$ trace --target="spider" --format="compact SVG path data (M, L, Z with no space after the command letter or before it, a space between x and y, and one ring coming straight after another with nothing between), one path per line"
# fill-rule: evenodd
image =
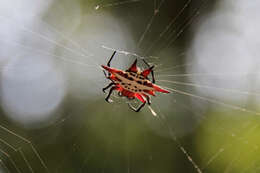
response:
M134 62L129 69L125 71L110 67L110 64L113 58L116 53L116 51L114 51L114 52L110 58L106 66L102 65L103 70L105 77L111 81L111 83L107 86L103 88L103 90L104 94L106 90L110 88L109 92L105 100L109 103L113 102L110 98L111 95L114 90L118 90L118 95L122 97L123 96L129 99L130 100L132 100L136 98L142 102L137 108L134 108L129 102L128 104L131 109L136 112L138 112L144 107L146 103L151 104L151 100L149 95L155 96L155 92L169 93L170 92L166 90L155 84L154 72L153 70L154 66L150 66L143 58L143 62L148 66L148 68L142 71L137 67L137 58ZM151 72L152 80L151 82L148 77L148 76Z

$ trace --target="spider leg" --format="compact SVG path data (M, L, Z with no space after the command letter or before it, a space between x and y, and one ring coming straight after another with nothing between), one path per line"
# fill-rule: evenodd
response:
M129 108L136 112L138 112L145 106L146 102L142 103L138 108L134 108L129 102L128 104Z
M151 73L152 77L152 83L155 83L154 71L152 69Z
M110 67L110 64L116 52L115 50L114 52L110 58L107 64L108 67ZM109 79L109 77L110 73L107 74L105 70L103 70L103 72L106 78Z
M113 91L114 90L118 88L115 86L114 86L110 89L109 93L105 99L108 103L114 102L113 101L109 99Z
M105 93L105 91L113 85L116 85L114 84L116 83L112 82L101 90Z
M110 67L110 64L113 58L116 53L116 51L114 51L107 64L108 67Z
M129 106L133 111L138 112L144 107L147 101L145 99L143 95L139 94L135 94L135 98L136 98L142 102L142 103L138 108L134 108L129 102L128 104Z
M106 78L108 78L108 76L105 70L103 70L103 72Z
M151 100L149 96L147 98L148 105L151 105Z
M110 79L105 70L103 70L103 72L106 78L107 79L111 81L113 84L113 80Z
M149 96L145 94L143 94L145 97L147 101L148 105L151 105L151 100L150 96Z
M152 83L155 83L154 71L152 69L151 71L152 79ZM150 67L149 63L146 63L148 62L144 59L142 59L145 64L150 68L151 66Z

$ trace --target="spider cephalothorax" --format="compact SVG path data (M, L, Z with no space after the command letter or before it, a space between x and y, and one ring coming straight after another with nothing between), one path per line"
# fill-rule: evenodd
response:
M110 67L110 64L116 52L116 50L111 57L107 64L107 66L103 65L101 66L105 69L104 71L105 77L111 81L109 85L102 89L104 93L109 87L110 89L109 93L105 100L108 102L111 102L110 97L113 91L117 89L119 97L120 96L124 96L131 100L136 98L142 102L142 104L137 108L135 108L129 104L130 108L138 113L146 103L151 104L150 97L149 95L155 96L155 92L169 93L170 92L164 89L153 83L155 83L154 74L153 70L154 66L150 66L145 60L143 60L144 62L149 68L142 71L141 72L137 66L137 58L129 69L125 71ZM152 77L152 81L149 80L148 76L151 72ZM107 70L108 74L106 72Z

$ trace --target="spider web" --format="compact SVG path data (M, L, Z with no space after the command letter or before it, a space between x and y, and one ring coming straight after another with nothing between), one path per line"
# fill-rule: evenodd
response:
M9 113L3 95L2 104L2 114L0 130L0 139L1 167L4 172L175 172L258 172L259 168L258 150L259 146L258 133L259 129L258 92L258 72L250 66L249 71L241 70L226 60L231 70L215 71L207 69L224 64L209 58L214 56L209 54L197 45L205 45L204 40L196 37L196 33L200 33L208 23L204 23L202 12L206 17L215 19L212 11L207 15L206 11L211 11L214 5L217 10L223 4L213 4L207 0L195 1L190 0L173 2L164 0L147 1L143 0L71 2L63 0L52 2L48 8L47 12L39 15L31 14L36 20L33 25L7 15L1 15L2 25L19 32L23 39L5 39L1 42L9 55L10 50L16 50L18 55L27 55L19 58L36 55L43 57L51 57L56 68L61 70L65 75L67 95L57 110L51 113L52 117L48 119L47 125L39 123L40 128L20 122L18 124L6 117ZM161 95L153 98L151 108L144 108L140 114L129 111L125 104L129 101L123 101L114 94L113 98L114 104L104 104L104 95L100 92L105 83L100 64L104 64L115 49L117 54L111 65L124 69L136 58L145 59L150 63L156 65L156 83L171 91L171 95ZM11 66L4 63L9 61L3 58L2 69L4 78L6 74L21 72ZM247 87L238 85L245 78L249 78ZM194 60L197 56L205 57L205 53L207 58ZM22 68L22 74L31 68ZM200 52L206 52L200 55L195 51L199 48ZM246 68L248 64L242 63L242 69ZM198 29L192 30L192 26L198 25ZM250 49L250 53L255 53L255 49ZM139 66L146 68L140 61ZM257 65L257 60L253 59L253 63ZM114 15L119 17L111 17L110 12ZM246 22L245 26L253 27ZM243 61L238 58L232 61ZM206 46L206 50L213 48ZM213 63L206 61L210 59ZM218 32L213 32L212 36Z

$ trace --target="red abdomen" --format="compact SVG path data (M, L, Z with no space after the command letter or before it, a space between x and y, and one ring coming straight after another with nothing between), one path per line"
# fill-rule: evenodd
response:
M122 95L127 97L130 98L134 98L134 94L135 95L133 92L123 89L121 93L122 93Z

